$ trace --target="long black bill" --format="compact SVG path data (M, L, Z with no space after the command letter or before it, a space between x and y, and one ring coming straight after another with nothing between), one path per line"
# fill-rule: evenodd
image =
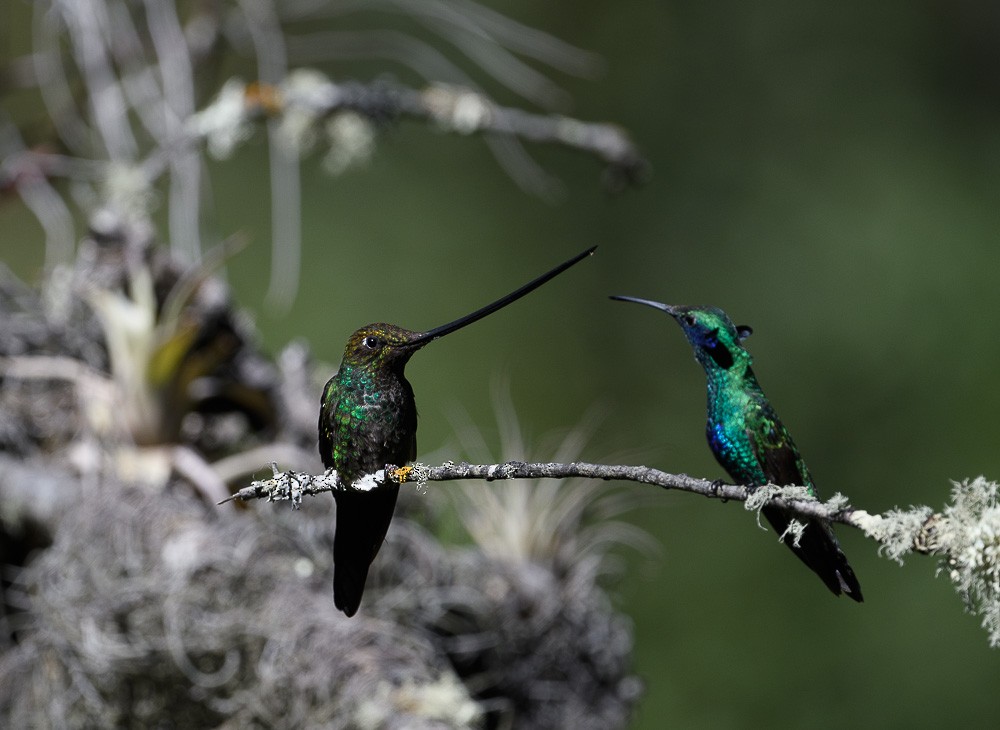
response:
M594 246L577 255L521 287L515 291L488 305L474 312L449 323L435 328L422 334L406 343L407 347L417 347L444 336L481 319L498 310L503 308L531 292L585 258L593 254L598 246Z
M676 310L673 306L650 300L627 296L619 295L612 295L608 297L613 300L637 303L661 310L673 316Z

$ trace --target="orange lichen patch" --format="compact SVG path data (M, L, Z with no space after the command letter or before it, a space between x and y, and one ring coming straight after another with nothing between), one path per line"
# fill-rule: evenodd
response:
M392 471L391 476L393 480L399 483L405 483L413 473L414 469L412 466L403 466Z
M280 90L274 85L258 82L253 82L247 85L245 93L245 99L247 106L253 109L259 110L269 115L274 115L280 113L282 109L282 98Z

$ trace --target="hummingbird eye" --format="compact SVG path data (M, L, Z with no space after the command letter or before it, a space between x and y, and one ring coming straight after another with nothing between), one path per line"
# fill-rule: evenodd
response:
M375 336L369 335L364 340L364 345L369 349L376 349L380 346L381 342L379 338Z
M692 327L696 325L696 320L694 316L690 314L687 314L682 317L682 319L685 325Z

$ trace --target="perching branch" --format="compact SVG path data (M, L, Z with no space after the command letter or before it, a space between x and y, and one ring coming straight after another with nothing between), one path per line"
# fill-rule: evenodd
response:
M925 506L890 510L881 515L851 508L846 497L838 493L824 503L809 495L805 487L768 485L750 490L745 487L664 472L644 466L609 465L585 463L529 463L514 461L498 464L446 463L440 466L417 464L405 467L388 467L345 487L333 469L317 476L299 472L279 472L273 463L273 477L254 482L224 501L266 498L270 500L290 500L297 509L303 496L342 489L370 490L387 479L399 484L476 479L490 481L511 479L576 478L630 481L697 494L710 498L744 503L746 509L759 512L764 506L778 507L803 520L819 518L859 529L880 544L880 553L901 563L904 555L911 553L940 556L943 567L969 611L980 615L992 647L1000 647L1000 485L982 478L953 483L952 500L939 512Z
M343 485L333 469L319 475L288 471L280 472L272 463L272 478L254 481L219 504L236 499L244 501L263 498L271 501L290 500L296 509L304 496L344 489L370 490L387 479L399 484L410 483L423 484L429 481L535 479L546 478L563 479L575 477L593 479L631 481L700 495L710 498L745 503L746 509L756 511L767 505L777 507L804 519L820 518L860 529L874 537L885 517L849 507L846 497L838 494L825 503L810 496L803 487L770 485L750 490L743 486L665 472L645 466L613 465L585 463L530 463L513 461L500 464L475 464L447 462L438 467L417 463L407 467L392 467L364 477L350 487ZM928 514L912 541L911 550L925 554L936 553L934 531L943 517L939 514Z

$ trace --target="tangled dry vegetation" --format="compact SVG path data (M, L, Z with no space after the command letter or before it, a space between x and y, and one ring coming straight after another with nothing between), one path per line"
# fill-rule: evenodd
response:
M335 610L331 596L333 500L318 497L297 513L282 504L251 510L213 505L219 491L279 453L288 467L314 468L318 390L305 348L293 345L273 363L255 347L252 327L204 266L185 271L150 243L109 229L88 237L72 270L58 269L38 291L5 274L0 287L0 557L3 567L0 670L0 714L11 727L624 727L641 688L630 670L631 628L598 585L602 551L586 550L575 562L563 545L513 558L475 547L445 547L433 535L432 497L402 499L400 511L371 576L362 614L348 620Z
M300 259L300 157L321 150L330 173L339 174L370 157L377 133L399 119L458 135L478 134L523 189L552 198L559 185L528 156L523 143L556 144L599 159L611 187L643 178L646 166L625 131L564 116L566 95L545 72L590 76L600 64L592 55L467 0L359 3L270 2L198 3L41 0L11 14L11 35L29 39L30 53L5 61L3 94L16 90L34 102L0 117L0 195L14 193L37 218L45 234L45 282L37 289L0 270L0 725L14 727L168 727L611 727L625 725L639 688L630 671L631 629L597 586L602 552L589 549L578 562L562 542L547 555L513 558L471 547L446 549L433 538L433 498L403 499L366 591L363 615L345 620L332 605L332 499L320 497L295 514L284 504L252 510L214 504L270 461L306 472L321 469L315 446L319 389L306 347L292 344L273 360L256 348L254 328L211 272L239 246L231 241L206 251L214 237L207 158L225 156L253 135L266 137L273 223L270 306L287 307L297 287ZM401 67L410 83L355 78L337 62L376 59ZM494 103L489 88L504 88L542 113ZM582 529L586 505L569 513ZM226 78L236 67L257 81ZM564 523L553 534L583 535ZM153 223L158 207L168 225ZM89 229L79 246L79 221Z

